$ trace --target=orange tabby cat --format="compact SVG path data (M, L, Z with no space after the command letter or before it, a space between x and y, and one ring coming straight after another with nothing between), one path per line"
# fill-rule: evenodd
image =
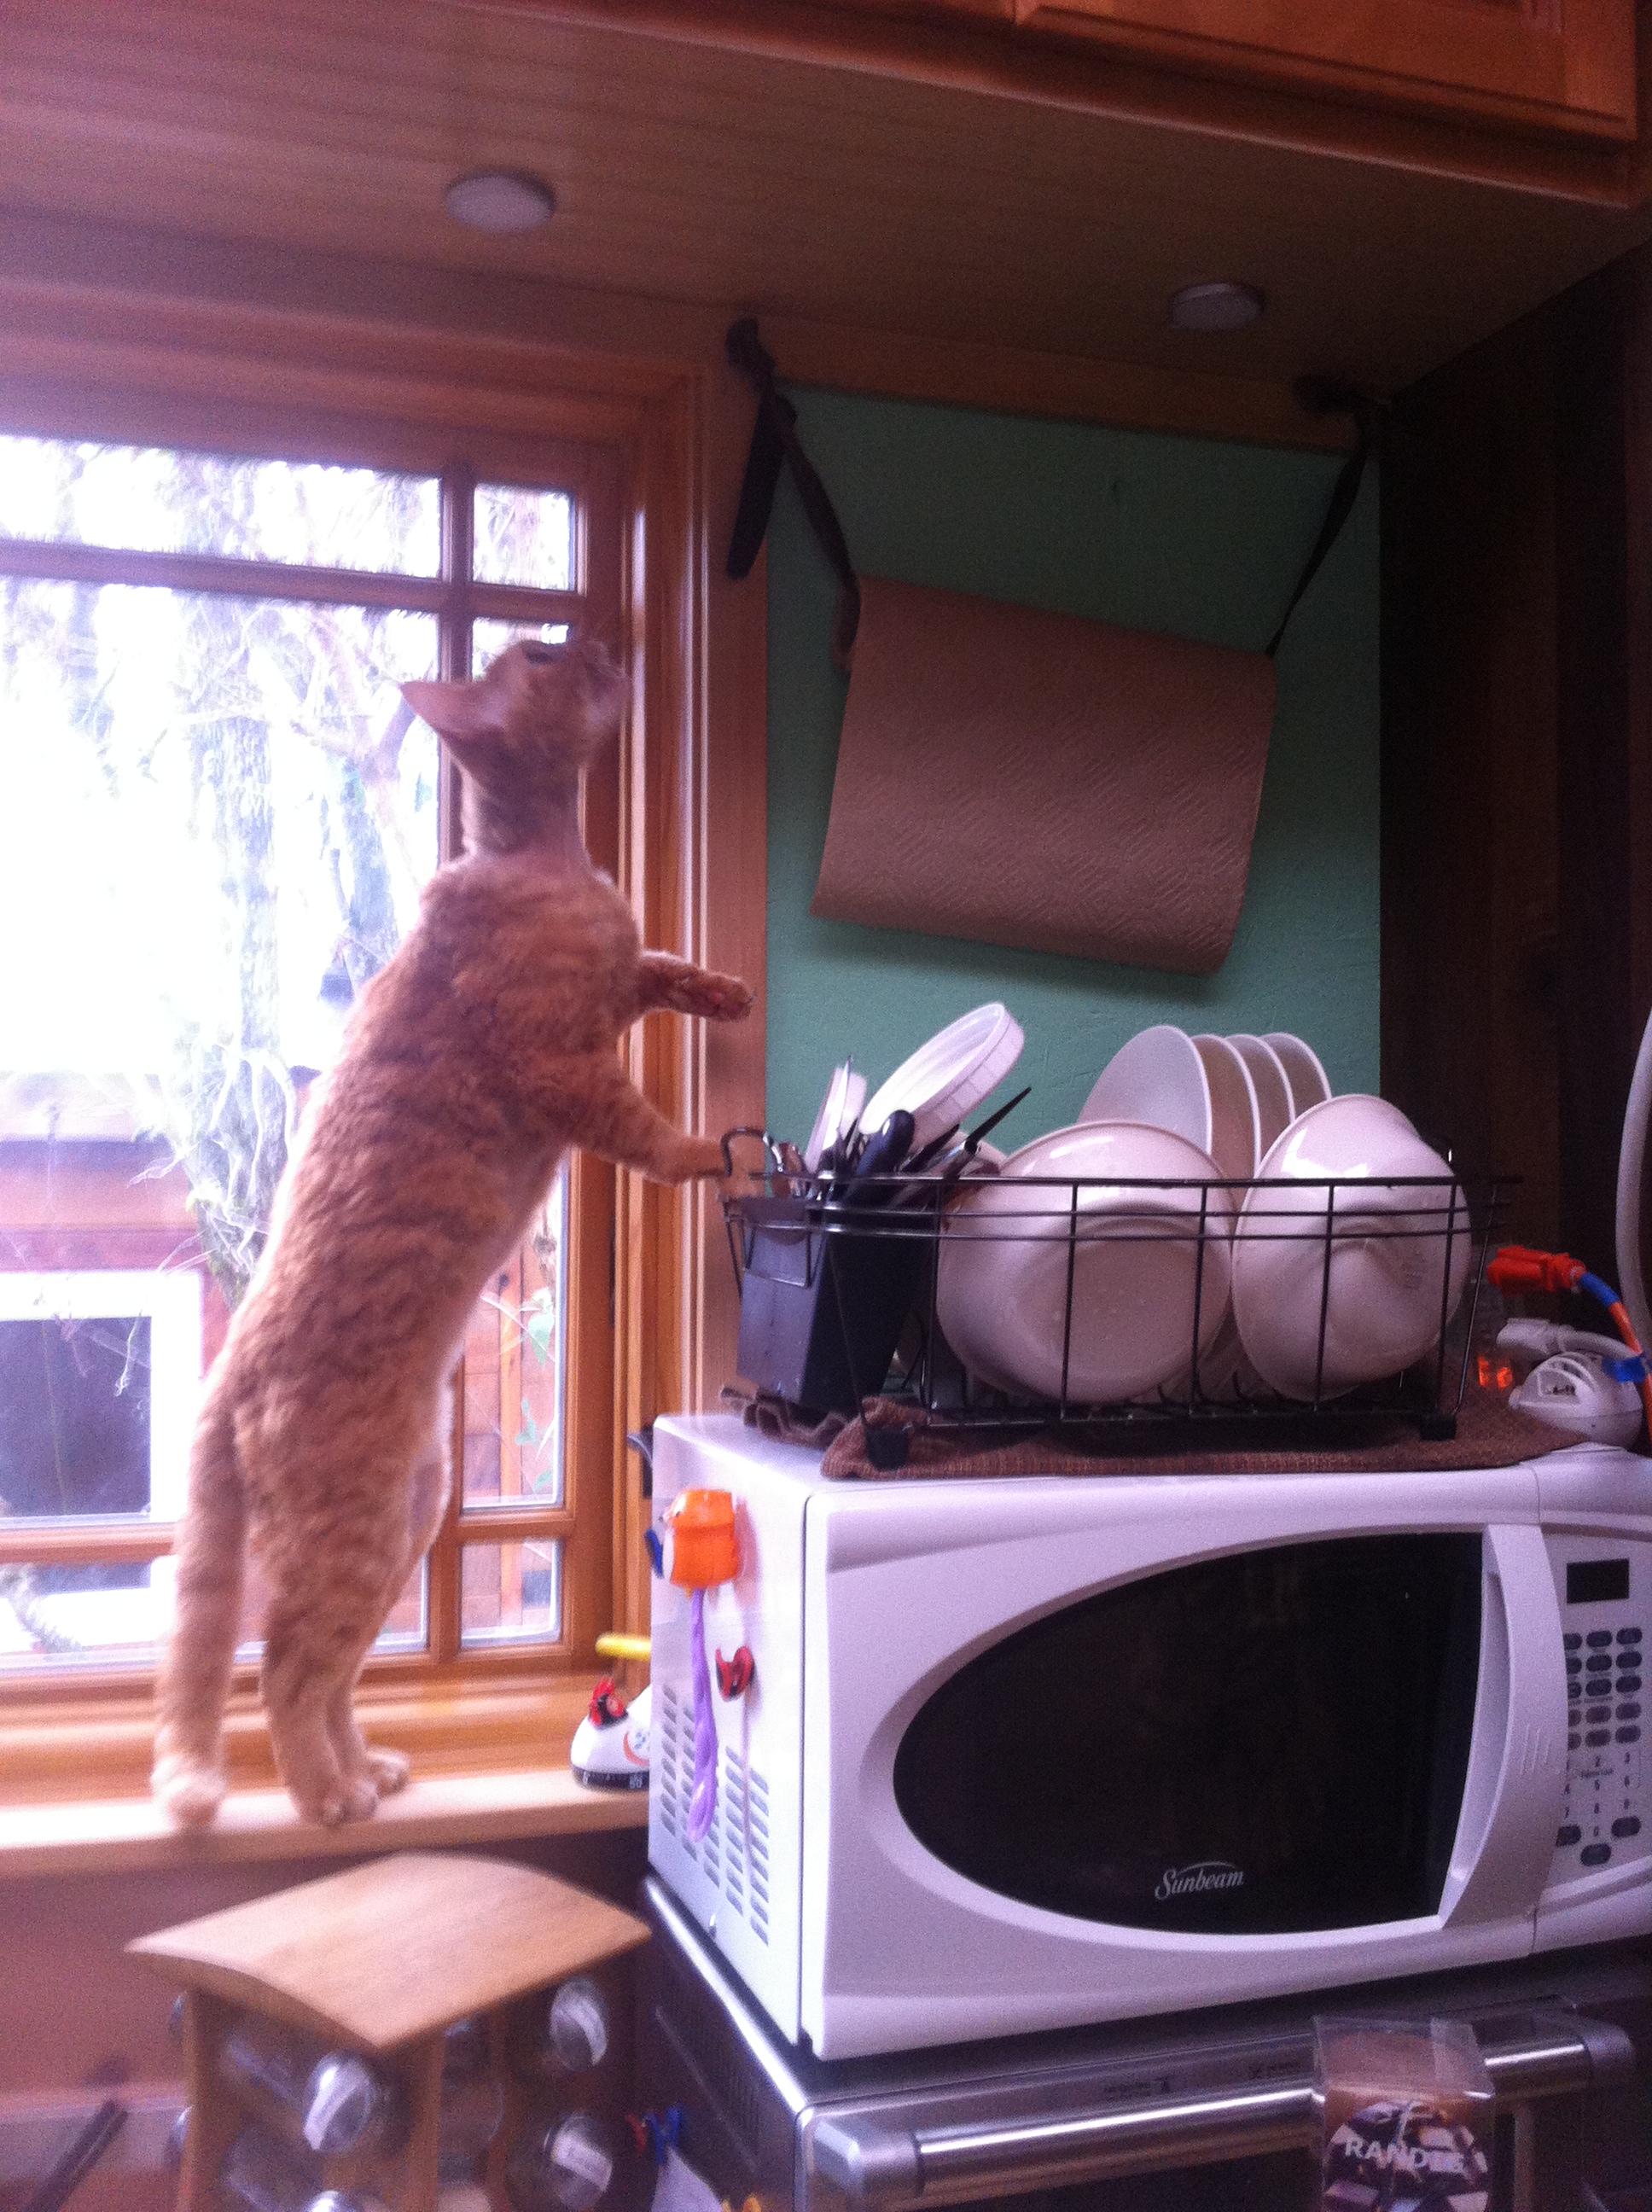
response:
M262 1691L280 1772L302 1815L327 1823L364 1817L408 1776L402 1755L366 1747L353 1717L353 1687L368 1648L440 1523L448 1491L446 1381L478 1294L523 1237L564 1152L574 1144L665 1183L719 1172L719 1142L677 1131L629 1083L615 1050L622 1031L653 1008L736 1020L752 1003L742 981L641 947L629 908L586 856L578 830L580 772L619 726L627 685L600 647L524 643L503 653L477 683L410 683L404 696L445 740L465 773L467 856L435 875L408 940L362 995L339 1061L313 1098L276 1198L270 1243L207 1384L191 1455L189 1504L178 1548L177 1623L161 1672L154 1790L176 1820L210 1822L225 1791L220 1733L240 1610L244 1545L250 1530L270 1584Z

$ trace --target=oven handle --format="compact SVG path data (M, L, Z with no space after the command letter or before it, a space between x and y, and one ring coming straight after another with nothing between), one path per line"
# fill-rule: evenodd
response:
M1316 2108L1312 2080L1302 2078L1263 2087L1217 2091L1103 2111L995 2126L903 2130L872 2121L816 2119L807 2154L811 2172L850 2203L893 2212L899 2207L954 2203L1170 2167L1213 2163L1311 2145L1315 2134ZM1629 2036L1607 2023L1563 2014L1535 2018L1529 2039L1484 2054L1500 2106L1508 2108L1633 2075L1637 2054Z

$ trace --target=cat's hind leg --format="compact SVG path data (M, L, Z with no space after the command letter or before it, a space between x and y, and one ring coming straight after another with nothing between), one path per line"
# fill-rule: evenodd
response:
M435 1437L414 1463L408 1480L407 1547L389 1579L386 1618L433 1541L446 1512L450 1487L451 1399L444 1391ZM404 1786L410 1775L410 1762L404 1753L366 1743L354 1711L354 1691L360 1670L359 1662L355 1674L337 1690L328 1712L329 1734L342 1771L349 1777L369 1778L378 1796L392 1795Z
M239 1630L246 1547L246 1504L228 1395L222 1389L210 1393L201 1410L191 1447L188 1507L178 1538L175 1620L158 1676L158 1720L152 1778L153 1792L172 1817L185 1826L204 1826L213 1820L228 1788L222 1762L222 1722Z
M301 1817L326 1825L368 1818L378 1805L379 1787L367 1766L339 1757L332 1725L342 1700L346 1709L357 1674L404 1578L398 1572L405 1547L406 1465L374 1453L347 1460L341 1449L327 1467L309 1469L330 1502L324 1525L312 1525L303 1545L285 1530L265 1553L272 1589L266 1615L263 1683L264 1701L277 1766ZM360 1741L352 1727L346 1752Z

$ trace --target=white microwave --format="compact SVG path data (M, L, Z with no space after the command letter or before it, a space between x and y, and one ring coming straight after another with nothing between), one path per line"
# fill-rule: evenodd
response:
M813 1452L765 1439L725 1416L656 1424L655 1526L683 1487L725 1490L734 1497L739 1574L703 1600L719 1792L708 1830L689 1842L695 1731L688 1594L654 1577L650 1862L785 2035L832 2059L1145 2014L1465 1965L1652 1930L1652 1801L1643 1752L1642 1655L1652 1645L1652 1462L1594 1445L1488 1472L827 1481Z

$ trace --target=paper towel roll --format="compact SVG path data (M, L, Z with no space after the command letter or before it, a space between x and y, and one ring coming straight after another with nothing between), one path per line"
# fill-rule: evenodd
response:
M1151 967L1208 974L1226 957L1242 903L1275 702L1275 666L1266 656L904 584L865 579L823 865L811 912L818 916Z

